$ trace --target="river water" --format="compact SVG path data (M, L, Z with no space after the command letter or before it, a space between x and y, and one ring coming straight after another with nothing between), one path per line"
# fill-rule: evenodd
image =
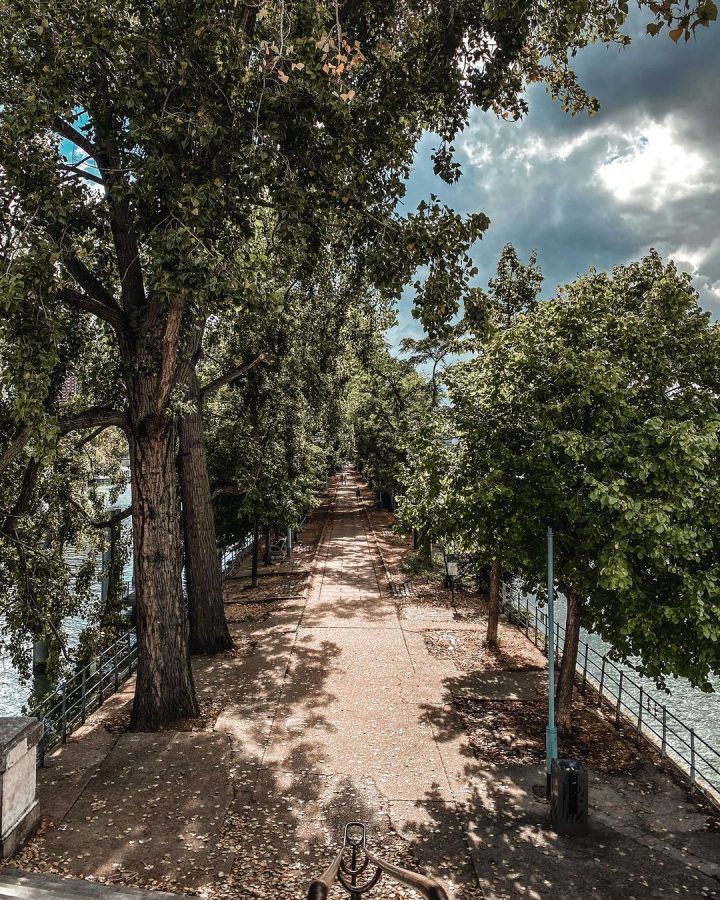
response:
M0 651L0 716L20 715L32 689L32 680L22 678L13 665L8 655ZM68 647L73 648L76 644L86 623L81 617L67 617L63 623L63 628L68 640ZM77 570L84 558L80 555L69 550L65 557L71 570ZM131 502L131 493L129 485L114 506L125 508ZM132 558L124 566L123 581L129 581L133 578L132 565ZM101 584L99 580L92 587L93 592L99 597L101 592ZM124 520L123 528L131 528L129 520ZM0 616L0 629L4 627L4 619Z
M658 689L652 680L640 677L629 666L622 666L618 663L618 667L624 668L627 673L651 695L655 697L710 744L720 749L720 678L716 677L710 680L716 692L706 693L691 686L685 678L669 678L666 683L670 693L666 694ZM601 655L610 652L610 646L597 635L581 629L581 640L585 641ZM556 603L556 618L564 626L566 614L565 598L559 594Z
M690 767L690 759L694 758L699 784L709 789L720 798L720 678L716 677L709 679L715 691L707 693L694 687L684 678L667 678L668 693L658 689L652 680L639 676L632 666L608 661L603 674L605 695L616 701L622 683L622 711L634 725L638 721L639 707L643 706L640 720L643 728L659 745L663 731L663 718L666 722L668 753L688 771ZM582 669L585 655L584 644L588 645L587 672L591 683L598 685L603 671L602 659L612 648L598 636L581 628L581 638L578 666ZM538 607L534 595L525 595L520 591L515 594L514 601L524 613L527 599L529 614L529 630L531 637L535 627L535 611L537 606L540 633L544 634L547 617L547 606ZM555 620L560 626L560 645L562 648L566 611L566 599L559 593L555 606ZM624 674L621 683L619 673L621 669ZM663 717L663 706L668 711Z

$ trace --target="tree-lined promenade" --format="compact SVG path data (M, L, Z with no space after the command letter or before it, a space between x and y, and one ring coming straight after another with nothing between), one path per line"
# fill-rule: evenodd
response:
M296 555L263 568L259 591L248 590L252 560L246 559L225 580L225 597L235 651L193 659L194 678L204 717L190 730L138 734L126 730L132 704L133 682L97 713L39 770L44 829L10 865L31 873L65 877L55 887L66 898L77 896L75 878L215 898L301 898L335 855L346 821L357 816L367 823L369 847L389 861L439 879L453 900L506 898L529 892L544 898L563 898L580 891L603 898L711 895L718 888L720 836L706 807L626 729L616 729L589 694L580 701L577 734L560 742L563 753L581 754L592 776L591 835L565 839L547 829L543 784L545 660L523 633L502 620L498 628L499 653L483 646L487 622L485 597L474 590L458 590L453 598L436 577L412 576L412 539L392 533L393 516L374 507L374 492L347 470L344 481L338 476L306 524ZM369 896L408 900L417 895L384 879ZM401 599L388 590L388 579L406 588ZM0 890L8 888L0 868Z
M119 583L125 554L118 523L131 517L139 660L132 723L136 730L158 729L199 715L190 653L215 654L230 648L216 550L249 531L268 540L300 522L325 478L341 460L357 456L388 492L412 498L415 473L396 475L416 451L444 461L448 425L439 373L448 354L469 349L478 355L467 371L480 391L450 390L460 417L465 395L478 399L461 426L482 455L498 441L509 457L466 462L479 477L462 521L491 567L494 596L501 567L535 579L537 522L553 518L570 543L561 550L568 593L614 636L621 656L642 650L649 673L683 672L699 682L716 666L717 610L709 601L714 585L712 460L714 452L714 330L693 312L689 286L677 280L659 298L666 328L687 322L674 347L648 322L641 349L648 360L669 352L680 367L648 372L626 347L624 359L642 384L618 411L619 444L597 469L557 481L547 475L544 436L558 427L552 396L538 387L531 403L547 409L541 422L521 408L481 437L473 431L478 413L485 428L497 411L482 406L533 375L522 359L535 338L524 317L537 296L532 263L518 274L508 259L488 297L476 285L470 249L490 223L481 211L462 217L431 195L410 212L401 205L418 138L427 131L438 134L434 170L448 184L461 178L452 143L474 107L512 119L525 114L527 86L541 82L569 113L597 109L567 62L591 41L624 46L628 2L472 3L204 2L64 4L2 0L0 22L0 309L0 583L7 644L19 668L29 671L28 639L46 642L55 675L111 641L122 626ZM584 370L552 370L551 361L527 352L556 389L572 396L566 415L582 417L589 401L575 402L576 383L591 384L595 305L601 324L612 330L612 315L642 314L656 284L675 279L655 258L639 265L640 283L627 284L626 311L613 312L615 281L593 275L536 315L549 328L583 334ZM402 289L411 284L415 315L427 336L413 347L415 362L434 361L430 380L389 354L381 339ZM648 32L677 42L717 18L714 2L674 4L640 0ZM622 509L627 535L610 515L604 545L574 543L584 524L568 497L582 488L600 509ZM113 496L123 487L119 461L128 454L133 505L109 516L95 487L97 476L110 476ZM420 507L435 501L435 475L416 512L402 513L424 546L441 531ZM654 495L625 489L613 460L637 455L636 481L652 479ZM111 533L107 597L95 598L90 585L107 530ZM78 651L69 653L61 624L72 613L89 623ZM665 469L646 472L642 452L668 444ZM498 523L497 471L517 510ZM532 281L524 295L503 300L502 283L525 275ZM70 573L64 551L71 546L90 551L81 573ZM632 523L652 514L656 541L636 541ZM582 454L597 438L590 421L569 454ZM646 609L672 591L678 600L650 619ZM632 594L631 615L619 620L618 592ZM522 487L539 479L544 490L527 505ZM693 636L679 650L674 643L690 616ZM593 401L601 404L614 383L599 383ZM671 527L669 509L680 502L684 519ZM609 343L598 367L624 349Z
M664 686L676 675L707 691L720 669L720 329L701 308L691 278L653 251L546 293L539 258L506 246L484 290L472 251L490 225L487 210L461 215L430 192L411 208L405 195L421 137L434 135L433 173L447 185L463 182L456 142L475 111L513 121L523 117L538 84L569 114L595 113L600 105L575 75L574 60L591 43L624 49L631 22L627 0L445 0L164 0L0 1L0 647L29 679L34 642L48 646L48 678L57 685L128 631L121 572L132 554L138 672L40 771L43 831L19 856L23 868L217 897L295 895L332 860L345 821L366 819L385 857L441 877L455 897L563 897L585 890L607 897L718 892L717 818L670 768L630 736L574 690L580 626L602 635L614 657ZM501 617L501 586L518 585L545 600L547 528L555 532L555 584L567 599L566 639L557 684L561 752L586 758L593 780L592 833L571 845L544 827L545 660ZM0 753L1 795L24 774L26 819L9 822L12 802L0 809L1 851L28 838L35 821L33 744L40 725L13 720ZM714 0L636 0L646 37L669 52L692 52L692 37L718 18ZM419 331L392 350L385 338L407 296ZM250 536L253 550L223 582L218 553ZM455 554L476 590L456 592L448 561ZM63 627L69 615L85 622L78 645L70 647ZM67 563L70 550L86 559L77 571ZM130 484L131 503L115 505Z

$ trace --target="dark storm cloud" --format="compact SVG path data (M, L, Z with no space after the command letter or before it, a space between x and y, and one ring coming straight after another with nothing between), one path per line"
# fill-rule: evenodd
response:
M447 187L433 176L429 155L436 141L428 134L419 145L415 171L409 183L405 206L409 209L432 191L461 212L485 211L493 224L473 253L480 271L477 281L483 285L492 274L501 246L512 241L524 257L536 246L545 277L544 296L550 295L557 284L569 282L592 266L602 270L640 257L652 246L693 274L703 305L720 316L720 40L720 25L701 32L696 41L676 46L663 34L650 39L636 16L633 22L634 44L623 50L592 47L580 54L574 65L584 87L601 100L599 115L569 117L538 87L529 92L530 114L520 123L507 123L477 112L455 144L464 175L458 185ZM393 332L393 339L420 331L409 316L410 296L401 305L400 327Z

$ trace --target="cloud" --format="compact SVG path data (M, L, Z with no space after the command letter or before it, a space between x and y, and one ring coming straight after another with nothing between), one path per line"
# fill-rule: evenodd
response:
M704 177L710 171L702 153L683 142L682 130L668 119L662 122L647 122L632 134L619 134L617 143L610 149L607 160L600 165L595 174L598 181L619 203L646 202L654 210L701 190L713 190L718 188L711 182L707 184Z
M433 174L430 154L437 141L431 134L421 140L405 203L409 210L432 190L460 212L484 211L491 219L491 228L472 253L480 271L477 282L484 285L492 275L501 247L510 240L525 258L535 246L545 275L544 297L592 266L602 270L637 259L653 247L692 274L703 305L720 317L720 164L716 150L720 140L720 112L717 92L720 48L716 26L700 33L697 40L675 46L663 32L653 39L642 34L644 23L636 16L630 24L636 40L625 50L592 47L580 53L575 62L581 83L601 100L601 111L596 117L566 115L538 85L529 91L530 114L520 123L508 123L477 111L455 144L464 175L456 186L443 185ZM396 333L415 333L418 324L409 318L410 300L405 296Z

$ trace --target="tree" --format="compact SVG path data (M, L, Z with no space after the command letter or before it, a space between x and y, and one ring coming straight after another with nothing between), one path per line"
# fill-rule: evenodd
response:
M489 509L501 502L503 511L503 540L508 566L534 588L542 584L545 572L544 536L547 525L555 527L557 583L568 599L566 642L559 678L557 718L560 729L569 730L580 622L610 643L619 659L632 660L648 676L681 675L706 688L708 673L720 671L720 614L714 598L720 573L716 549L720 522L717 483L719 409L720 333L699 306L689 278L653 253L638 263L584 276L494 339L484 357L463 367L450 390L462 439L463 458L459 489L467 520L480 526Z
M533 251L526 265L521 262L512 244L507 244L503 249L498 263L495 278L490 279L488 297L489 319L491 326L500 331L508 331L521 315L531 313L536 309L542 284L542 272L537 263L537 253ZM503 508L498 502L493 510L487 512L484 521L487 530L485 547L490 547L490 571L488 601L488 620L486 636L486 643L492 647L497 646L497 640L500 610L500 583L502 572L502 563L501 559L503 526L502 522Z
M0 185L4 199L4 228L15 242L0 286L7 315L43 314L55 329L69 311L95 320L104 340L94 353L96 381L83 386L93 405L62 422L51 405L43 377L19 389L3 428L0 473L5 472L27 447L79 428L120 427L128 437L133 495L133 531L140 655L133 718L135 728L155 728L197 712L180 584L181 551L175 461L180 407L189 387L179 379L192 356L193 335L212 317L253 303L253 279L238 278L235 251L252 237L258 209L274 209L280 232L313 245L315 231L339 224L348 247L359 247L366 271L397 292L421 264L429 275L417 288L417 315L429 330L456 310L473 270L466 250L488 224L481 213L462 220L433 200L404 219L394 214L421 130L435 130L442 138L435 159L437 171L449 181L458 177L449 141L464 124L472 104L517 118L524 110L523 89L530 82L546 81L551 93L573 111L594 106L567 66L567 57L592 40L625 42L619 30L628 5L611 1L564 4L561 17L553 4L398 3L340 5L313 0L290 3L171 2L153 6L131 0L108 0L78 9L57 1L2 0L0 34ZM656 18L687 31L713 17L712 3L702 2L678 21L673 9L647 1ZM22 272L42 274L42 290L25 292ZM46 347L35 361L42 373L50 370L54 350ZM34 391L33 409L17 402Z
M351 261L338 262L329 248L302 271L289 259L272 265L261 285L266 301L261 306L263 312L241 330L228 318L210 332L203 375L212 379L213 371L227 369L230 360L248 358L261 346L270 350L272 362L262 367L253 367L244 377L222 387L208 402L206 413L210 468L222 541L228 543L261 526L279 531L298 525L306 511L313 505L320 485L348 450L342 398L348 378L348 359L362 341L358 324L376 313L376 300L369 300ZM304 252L299 253L297 262L304 262ZM253 559L256 567L257 540Z
M212 504L212 496L203 426L203 404L218 390L244 376L256 366L266 363L270 358L262 353L242 364L228 369L224 374L201 386L196 370L201 353L202 331L198 328L198 334L187 369L180 380L187 386L186 407L179 420L179 477L182 501L183 540L189 619L189 644L191 653L203 653L210 654L231 648L232 641L225 617L221 573L218 561L218 549Z
M359 466L381 493L386 496L393 508L395 496L403 491L407 458L408 444L416 427L427 422L431 410L437 406L438 398L431 381L417 372L411 360L399 360L391 355L384 340L379 339L353 382L352 419L354 427L356 456Z
M447 410L436 408L425 412L419 421L414 422L406 437L407 459L403 475L403 486L399 504L398 519L401 526L412 531L418 538L415 543L424 562L429 562L432 541L439 541L446 547L457 542L457 529L451 513L456 459L456 444L453 432L453 421Z
M0 146L8 226L15 240L3 287L9 314L24 317L29 298L59 322L68 310L95 317L103 332L103 369L114 374L109 406L105 381L94 385L95 404L72 421L58 423L52 414L30 415L16 401L12 407L0 467L5 470L30 441L61 429L115 425L125 429L130 447L133 496L133 526L140 656L133 722L137 728L156 727L196 712L180 583L180 537L174 463L182 373L188 371L194 337L210 315L232 305L242 285L232 265L238 242L248 238L258 205L278 208L279 230L308 238L320 217L336 221L370 205L382 220L393 207L402 184L386 174L404 167L424 100L410 84L396 96L409 114L392 130L372 131L380 109L369 86L365 140L350 147L326 137L345 133L350 119L349 97L339 98L340 75L328 75L327 52L313 46L320 34L348 53L344 68L360 63L362 51L329 32L323 5L301 4L288 32L280 13L257 18L257 7L183 6L155 10L115 1L87 10L81 19L63 4L47 3L41 15L24 3L3 4ZM21 268L44 268L43 295L24 295ZM467 232L466 246L484 222L476 217L466 225L438 208L438 221ZM383 83L386 61L380 57L366 77ZM405 253L403 267L419 263L420 257ZM289 47L292 39L306 56L306 63ZM278 27L282 50L273 56ZM47 385L36 380L39 400ZM407 278L397 267L394 278Z
M519 315L531 312L536 308L543 278L540 268L537 264L537 252L533 250L526 265L521 262L512 244L507 244L502 250L497 266L496 277L489 280L489 305L495 327L501 330L508 330Z
M478 563L489 571L488 614L486 641L490 647L497 644L506 506L501 484L491 482L489 474L481 492L477 490L476 479L479 473L489 473L492 469L493 442L485 442L473 450L472 465L462 467L463 453L458 453L454 411L448 408L444 416L430 416L414 429L412 440L408 441L409 459L401 518L406 523L449 541L459 542L464 551L472 553ZM466 297L465 314L462 320L449 330L445 342L432 352L434 345L424 350L427 358L442 360L450 352L473 351L482 355L493 336L511 329L520 316L534 312L543 277L533 251L527 264L522 263L512 245L508 244L502 250L495 277L490 279L487 293L478 288ZM448 367L444 379L461 391L466 387L465 381L452 375L455 367L463 371L462 364ZM436 368L433 368L433 394L437 395ZM478 506L481 499L486 503L481 515ZM429 342L427 338L419 347L426 348ZM416 354L410 361L423 359ZM467 516L470 502L473 514Z

